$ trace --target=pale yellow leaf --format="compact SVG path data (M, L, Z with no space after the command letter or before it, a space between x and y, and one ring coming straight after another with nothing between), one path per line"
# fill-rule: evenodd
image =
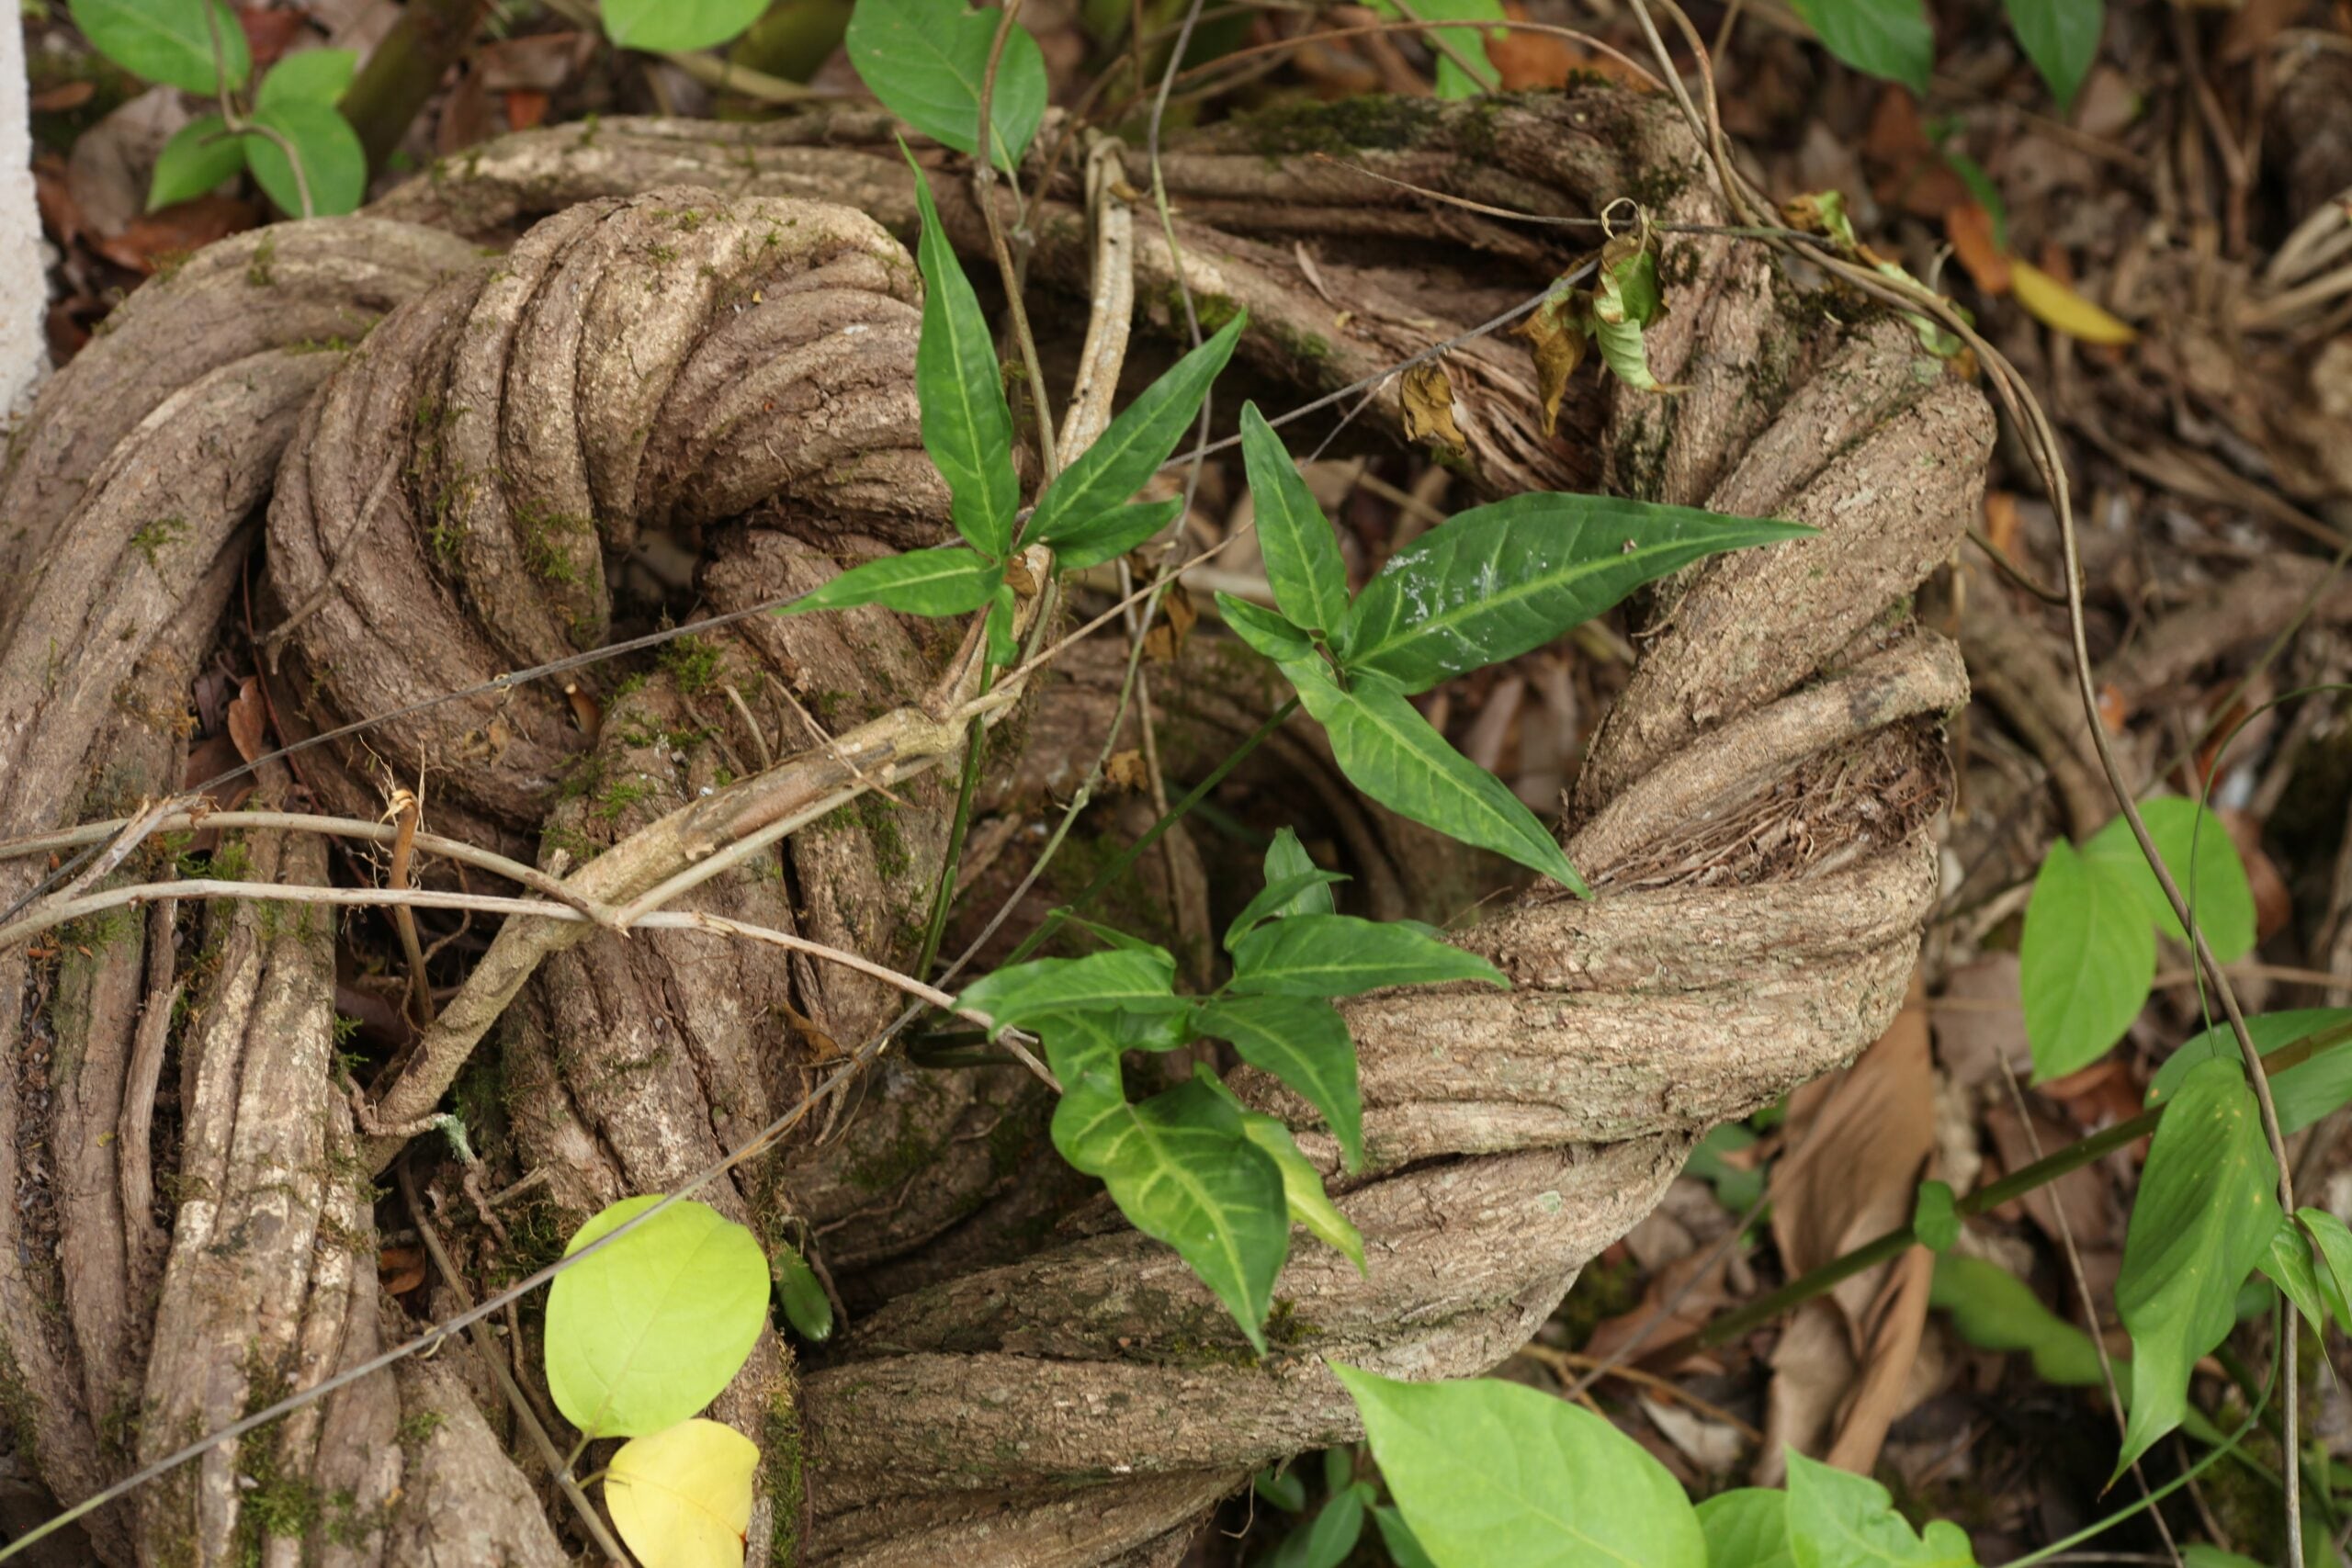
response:
M2059 279L2022 260L2012 258L2009 265L2013 295L2029 312L2045 325L2084 342L2110 345L2126 345L2136 341L2137 330L2089 301Z
M621 1538L645 1568L741 1568L752 1501L752 1479L761 1456L757 1445L728 1427L707 1419L695 1418L627 1442L615 1455L605 1477L605 1500Z

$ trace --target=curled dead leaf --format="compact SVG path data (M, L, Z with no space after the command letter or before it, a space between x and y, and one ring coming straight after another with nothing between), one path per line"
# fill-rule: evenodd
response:
M1173 662L1180 655L1200 615L1182 583L1171 583L1161 600L1161 618L1145 634L1144 657L1157 662Z
M1528 340L1536 372L1542 408L1542 431L1548 439L1556 433L1557 416L1569 381L1584 357L1589 340L1570 308L1566 296L1550 299L1510 332Z
M1980 202L1973 200L1948 209L1943 218L1946 232L1957 257L1981 290L1995 296L2008 293L2012 286L2011 262L1996 243L1992 215Z
M1148 772L1139 750L1131 749L1114 753L1105 767L1105 782L1114 790L1132 792L1143 790L1148 784Z
M226 706L225 715L227 731L242 761L252 763L267 751L267 712L255 680L249 677L243 682L238 696Z
M1409 440L1430 440L1448 449L1466 452L1469 443L1454 420L1453 388L1442 359L1427 361L1408 367L1401 378L1405 431Z

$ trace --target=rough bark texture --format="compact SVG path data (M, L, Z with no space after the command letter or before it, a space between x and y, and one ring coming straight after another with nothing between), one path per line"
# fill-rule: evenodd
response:
M1966 694L1955 652L1900 611L1975 507L1991 415L1896 323L1795 294L1755 248L1698 237L1666 248L1674 311L1649 342L1670 400L1577 387L1547 439L1524 347L1490 336L1448 358L1473 481L1487 491L1595 487L1815 523L1819 537L1705 563L1657 594L1636 671L1578 780L1569 847L1600 898L1524 897L1459 936L1511 976L1509 993L1415 990L1354 1001L1371 1168L1335 1190L1368 1242L1371 1277L1304 1246L1285 1271L1264 1363L1180 1262L1069 1183L1042 1138L1040 1096L1014 1072L927 1072L891 1059L792 1141L705 1195L767 1239L805 1220L858 1316L798 1382L772 1338L715 1409L768 1450L754 1549L817 1563L1170 1563L1201 1512L1260 1463L1357 1433L1324 1357L1421 1378L1481 1371L1526 1339L1589 1258L1646 1212L1699 1133L1851 1057L1896 1010L1937 886L1935 837L1949 794L1936 725ZM0 486L0 575L29 585L0 618L0 837L120 809L178 783L187 682L210 656L267 503L250 612L279 727L292 735L381 714L683 612L748 606L944 532L944 494L917 445L910 186L875 118L840 112L754 128L616 121L507 138L397 193L372 217L284 226L217 245L139 294L47 393ZM334 963L323 914L259 899L173 919L130 918L0 958L0 1146L15 1200L0 1209L0 1390L19 1453L66 1500L382 1343L363 1142L334 1082ZM1593 90L1462 106L1377 102L1215 130L1170 153L1184 275L1209 316L1249 308L1242 374L1331 389L1496 314L1563 266L1565 249L1293 153L1327 151L1411 183L1536 212L1585 216L1628 194L1665 217L1712 218L1696 149L1659 102ZM444 705L311 753L271 786L362 817L424 770L433 825L564 871L881 711L919 699L955 656L954 632L873 611L718 627L648 661ZM554 1236L617 1195L670 1188L773 1115L895 1005L879 984L694 931L560 946L525 981L475 1061ZM537 1461L511 1458L503 1412L444 1366L371 1378L90 1522L87 1549L104 1562L511 1562L562 1556ZM948 786L922 778L820 820L683 901L905 964L944 844ZM1352 798L1304 722L1270 746L1348 845L1372 913L1450 913L1418 832ZM1206 637L1156 693L1163 736L1212 760L1272 706L1263 670ZM1100 743L1113 674L1082 658L1026 719L1031 747L995 759L992 791L1046 793ZM1036 227L1035 285L1085 297L1085 225L1057 186ZM1148 222L1137 226L1138 293L1152 325L1181 323L1175 260ZM1305 1105L1247 1070L1232 1080L1336 1174L1336 1152ZM257 839L246 849L256 883L325 880L316 840ZM982 226L959 181L938 181L950 228L970 252ZM0 897L14 902L38 868L0 861ZM110 1128L132 1134L143 1158L96 1154ZM1400 427L1393 386L1365 418ZM121 874L168 875L159 849Z

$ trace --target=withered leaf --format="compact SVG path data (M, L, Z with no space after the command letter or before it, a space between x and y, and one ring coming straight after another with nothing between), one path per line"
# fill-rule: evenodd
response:
M1146 634L1144 641L1144 657L1158 662L1173 662L1181 653L1192 629L1200 616L1191 598L1181 583L1170 583L1161 600L1161 616Z
M1148 783L1148 773L1139 750L1132 749L1117 752L1111 757L1105 770L1105 781L1111 788L1126 792L1141 791Z
M1441 359L1422 362L1408 368L1401 378L1405 430L1409 440L1432 440L1453 451L1467 451L1468 441L1454 420L1453 387Z
M1542 403L1542 430L1546 438L1556 433L1557 417L1568 383L1584 357L1589 340L1567 296L1548 299L1511 333L1529 341Z

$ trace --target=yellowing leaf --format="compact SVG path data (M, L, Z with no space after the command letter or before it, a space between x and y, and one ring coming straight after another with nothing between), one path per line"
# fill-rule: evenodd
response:
M2086 299L2069 286L2026 262L2013 258L2008 265L2015 299L2036 319L2051 328L2086 343L2121 346L2137 341L2137 330Z
M752 1499L752 1480L761 1454L756 1445L729 1427L708 1419L694 1418L626 1443L614 1456L605 1478L605 1500L620 1536L645 1568L736 1568L742 1562Z

